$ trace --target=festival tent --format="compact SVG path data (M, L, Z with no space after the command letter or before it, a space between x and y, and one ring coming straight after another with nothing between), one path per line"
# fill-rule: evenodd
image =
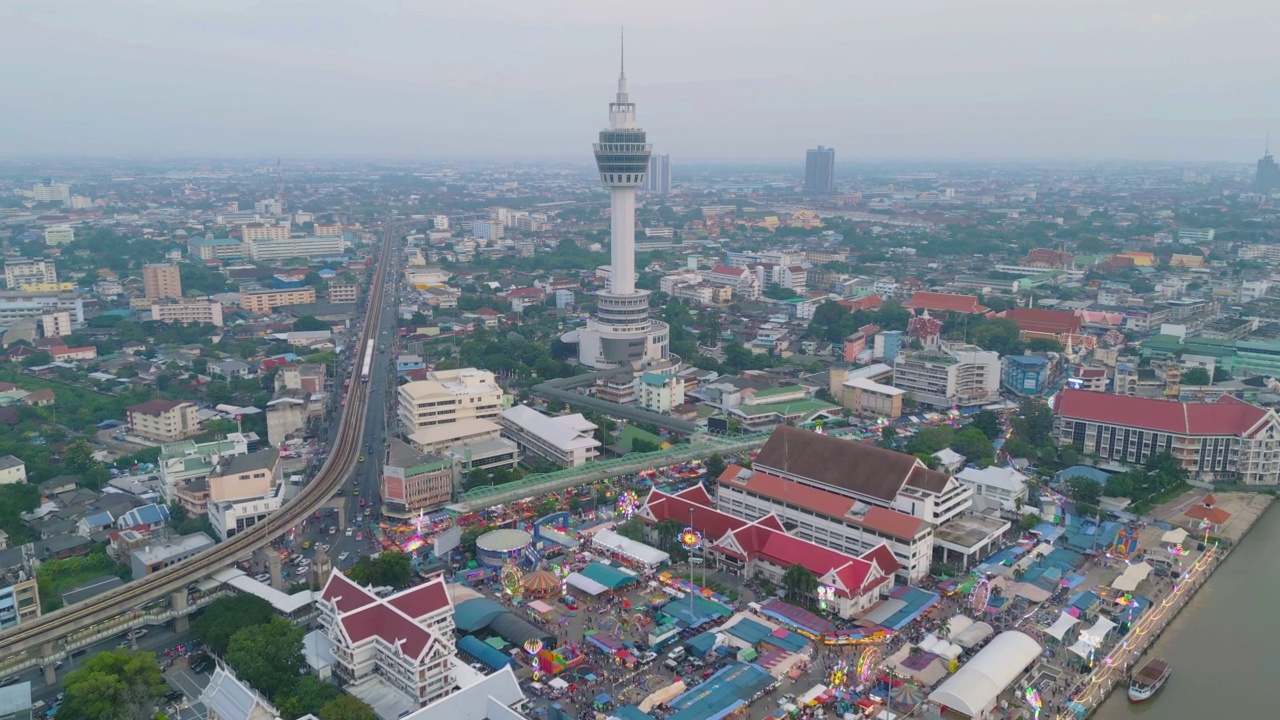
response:
M675 682L652 693L636 706L641 712L648 713L655 707L666 703L684 693L687 687L683 681L677 679Z
M1063 611L1053 625L1046 629L1045 633L1062 642L1066 632L1080 622L1078 618L1074 617Z
M951 636L952 642L964 649L971 649L987 639L989 637L994 634L994 629L990 624L980 621L971 625L963 631L957 634L953 632Z
M592 544L604 550L621 556L650 568L669 562L670 558L668 553L641 542L630 539L610 530L603 530L595 534L592 538Z
M1173 545L1180 545L1186 540L1189 535L1187 531L1181 528L1175 528L1163 534L1161 541L1163 543Z
M514 664L511 658L505 654L491 647L472 635L464 635L458 641L456 649L471 656L495 671Z
M962 614L956 614L946 621L948 631L946 635L947 639L954 638L968 628L974 624L974 620Z
M1137 588L1147 577L1153 570L1152 566L1143 561L1131 565L1111 583L1111 587L1116 590L1122 592L1131 592Z
M1111 621L1105 618L1099 617L1093 626L1083 631L1076 643L1069 648L1073 653L1082 658L1088 658L1102 643L1106 636L1116 625Z
M803 707L814 704L824 695L827 693L827 687L822 684L817 684L798 697L795 703Z
M980 717L992 707L1001 693L1023 672L1027 665L1040 656L1042 647L1030 636L1017 631L1007 631L997 636L986 646L928 696L931 703L949 708L969 717Z
M599 583L610 590L616 590L624 586L638 581L637 576L612 566L597 562L592 562L581 571L582 575Z
M596 596L608 591L608 587L577 572L573 572L567 578L568 584L572 587L588 594L592 596Z
M556 677L549 681L549 685L553 688L562 690L567 689L569 684L563 679L559 677Z
M907 606L907 604L904 600L894 599L888 599L879 604L861 618L863 622L876 625L881 625L888 619Z

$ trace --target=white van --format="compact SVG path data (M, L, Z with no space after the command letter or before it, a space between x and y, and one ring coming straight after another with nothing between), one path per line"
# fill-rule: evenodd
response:
M686 656L687 652L684 646L678 646L668 653L668 658L669 658L678 662Z

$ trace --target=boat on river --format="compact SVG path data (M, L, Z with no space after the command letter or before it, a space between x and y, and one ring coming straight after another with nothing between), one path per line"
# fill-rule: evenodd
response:
M1133 673L1128 690L1128 697L1131 702L1142 702L1151 698L1164 685L1171 673L1171 667L1168 662L1160 658L1151 658Z

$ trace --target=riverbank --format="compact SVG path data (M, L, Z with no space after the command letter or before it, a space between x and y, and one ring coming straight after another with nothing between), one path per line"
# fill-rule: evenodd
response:
M1141 619L1099 665L1099 670L1091 676L1089 682L1075 697L1074 703L1068 709L1060 709L1054 716L1060 720L1091 717L1117 686L1126 686L1130 670L1138 664L1144 654L1164 633L1196 594L1225 562L1274 501L1272 496L1241 493L1224 493L1218 497L1220 505L1229 505L1238 511L1218 533L1224 541L1210 544L1163 600L1146 611Z

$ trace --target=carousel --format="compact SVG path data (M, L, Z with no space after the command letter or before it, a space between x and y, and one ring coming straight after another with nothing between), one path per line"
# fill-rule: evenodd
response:
M521 581L521 585L524 597L541 598L551 597L561 594L561 578L549 570L538 570L524 576Z

